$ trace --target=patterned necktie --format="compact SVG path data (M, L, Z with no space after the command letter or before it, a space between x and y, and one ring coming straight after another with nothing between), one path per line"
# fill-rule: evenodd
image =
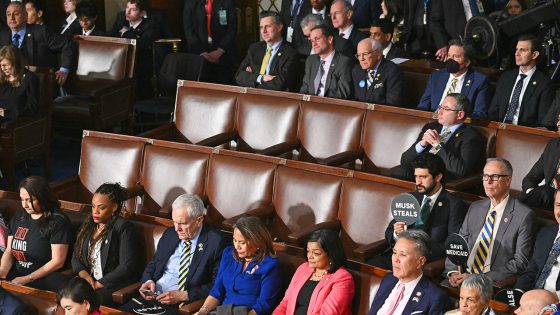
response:
M186 241L181 253L179 264L179 276L178 287L180 291L186 291L187 285L186 281L190 266L192 258L191 249L191 241ZM185 303L180 303L179 308L184 304Z
M20 44L19 42L20 40L20 35L17 33L16 32L13 36L12 45L16 47L17 48L19 48Z
M325 61L321 59L320 64L319 71L318 71L316 79L316 84L317 88L316 91L316 95L320 95L321 91L323 87L322 80L323 75L324 77L325 71L324 67L325 65Z
M456 87L458 80L457 78L453 78L451 81L450 87L448 89L446 93L446 95L451 93L455 93Z
M537 280L535 287L535 289L539 289L544 288L544 283L545 285L546 280L550 274L552 269L552 266L556 263L557 259L560 254L560 238L557 238L553 245L543 268Z
M430 210L430 203L431 199L427 196L424 200L420 209L420 214L415 224L415 229L423 230L427 221Z
M443 128L442 131L441 135L440 133L441 142L442 146L446 142L448 137L451 133L451 129L447 128ZM438 150L439 151L436 147L432 147L429 152L432 154L437 154Z
M496 211L491 211L490 215L488 216L484 225L482 229L476 254L472 265L471 272L478 274L482 274L484 269L485 263L488 256L493 234L495 219L496 215Z
M478 8L477 0L469 0L469 5L471 10L472 16L475 16L480 15L480 12Z
M265 55L262 61L262 62L259 74L262 75L266 74L266 69L269 62L271 58L272 47L268 47Z
M368 90L373 84L374 78L374 70L368 69L367 72L367 86Z
M504 120L505 123L512 123L514 115L516 112L519 106L520 102L520 98L524 79L528 76L524 74L520 74L519 77L520 77L516 84L514 88L513 94L506 113Z

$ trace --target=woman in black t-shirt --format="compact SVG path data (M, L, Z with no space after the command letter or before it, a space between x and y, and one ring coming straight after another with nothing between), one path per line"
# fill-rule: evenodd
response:
M8 278L14 283L53 291L57 291L63 282L61 275L55 272L64 266L70 241L70 223L68 219L60 210L60 204L50 189L46 180L38 176L31 176L24 179L20 184L20 196L23 208L14 215L9 224L8 242L6 250L1 259L0 266L0 278Z

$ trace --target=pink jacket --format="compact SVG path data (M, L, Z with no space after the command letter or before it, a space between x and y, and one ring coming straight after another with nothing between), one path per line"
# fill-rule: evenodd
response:
M341 267L335 273L325 275L317 285L311 297L309 308L307 312L308 315L351 315L351 307L355 289L353 278L347 270ZM274 310L273 315L293 315L295 311L297 297L304 284L311 276L315 269L309 267L307 261L298 267L283 298L278 307Z

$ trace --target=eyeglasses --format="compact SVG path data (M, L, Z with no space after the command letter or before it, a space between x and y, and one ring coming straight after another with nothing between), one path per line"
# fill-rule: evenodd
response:
M377 51L378 50L373 50L373 51L361 53L362 54L356 54L354 55L356 59L361 60L359 59L364 59L368 57L373 53Z
M450 107L445 107L439 106L438 109L439 110L447 111L458 112L462 111L463 110L448 108Z
M500 178L504 177L508 177L511 175L501 174L484 174L481 176L483 181L488 181L491 179L492 181L496 181L500 180Z
M314 38L309 38L309 41L312 43L317 42L322 39L324 35L319 35L321 36L318 36Z

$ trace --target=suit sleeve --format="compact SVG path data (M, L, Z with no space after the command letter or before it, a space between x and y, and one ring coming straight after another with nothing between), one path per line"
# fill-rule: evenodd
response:
M551 86L550 80L548 81L541 96L539 103L538 121L536 123L536 127L547 127L547 123L546 121L548 112L551 105L553 101L554 97L555 90Z
M542 259L546 260L548 256L548 251L545 247L546 242L543 236L548 230L541 230L538 235L535 242L533 255L530 260L528 265L518 279L514 287L526 291L531 290L540 272L538 261L542 258Z
M282 58L277 61L277 67L278 71L273 74L275 78L269 81L264 81L257 87L270 90L283 91L287 90L290 85L295 79L296 70L297 62L297 53L293 50L285 50L281 56L276 55L275 58Z
M552 148L552 142L549 142L545 148L545 149L531 169L527 175L523 178L522 183L522 189L524 194L529 188L536 188L541 181L545 178L545 172L544 168L545 168L544 158L545 154L551 154L548 152L554 152L554 148Z
M342 66L340 69L340 75L337 81L338 82L337 89L337 98L344 99L352 99L353 91L352 71L353 65L352 61L344 56L340 56L342 57L340 66Z
M313 55L311 55L307 57L305 64L305 72L300 91L301 94L311 94L311 91L309 85L312 76L311 71L311 59L314 58Z
M450 210L448 222L447 227L448 236L452 234L459 233L460 229L465 217L468 207L466 203L460 199L456 199L454 203L450 203ZM445 247L443 242L437 242L432 239L431 243L432 247L432 253L445 256Z
M138 258L141 257L137 245L138 236L132 223L125 221L120 230L118 238L119 243L118 246L119 264L115 269L108 273L103 275L103 277L98 281L105 286L112 287L119 285L119 283L124 283L129 279L137 275L136 271L139 264ZM115 253L109 253L110 256Z
M500 79L497 84L495 92L493 97L488 108L488 119L495 121L501 121L500 116L500 97L502 93L506 93L507 89L505 85L503 77L501 81Z
M183 20L183 26L187 47L188 51L195 54L199 54L205 52L206 45L200 41L196 33L195 23L199 21L196 15L196 10L197 0L190 0L188 1L184 1Z
M35 115L39 112L42 112L47 109L39 109L38 103L39 87L38 89L39 84L37 76L31 72L27 72L24 79L25 81L25 88L26 100L25 104L18 104L24 107L19 109L22 116L31 116Z
M396 222L397 221L393 219L388 225L385 231L385 238L389 247L392 247L395 241L393 237L394 233L394 225Z
M61 67L68 69L73 69L75 65L77 53L77 47L75 42L58 33L47 31L47 27L43 27L43 32L46 39L46 42L49 49L54 52L60 52L60 59Z
M480 156L480 152L482 152L483 146L481 138L476 132L460 143L460 147L458 151L454 152L451 150L447 150L445 145L436 153L442 158L446 165L447 171L460 178L464 177L471 174L478 162Z
M216 249L213 253L212 260L206 263L212 263L211 277L209 281L202 285L198 286L194 286L189 289L188 290L189 299L192 301L205 299L214 285L215 281L217 277L219 267L222 256L223 249L227 246L227 240L221 236Z
M351 308L352 303L352 299L354 295L355 291L355 287L354 282L352 276L348 272L344 272L336 281L333 285L330 292L326 298L323 302L320 310L319 315L336 315L341 313L341 310L347 310Z
M415 148L416 144L421 140L425 132L429 127L431 125L427 125L422 128L422 129L419 135L414 143L413 143L409 149L404 152L401 156L400 165L403 166L410 164L418 155Z
M232 0L225 0L221 3L225 3L224 8L227 13L227 26L225 30L225 35L221 39L217 46L227 52L233 47L235 47L235 39L237 27L237 20L234 3ZM230 51L229 54L234 53Z
M257 80L259 73L259 69L255 69L256 63L253 62L253 56L256 52L256 49L254 47L250 47L245 57L241 63L235 75L236 82L239 86L248 87L255 87L258 85ZM247 67L252 67L252 72L245 71Z
M429 80L428 81L424 92L417 107L417 109L428 111L432 111L431 100L432 96L431 94L433 81L434 79L433 74L430 74Z
M450 302L448 296L447 296L438 288L439 291L436 298L435 299L431 304L429 309L428 312L429 315L439 315L444 314L448 309L449 311Z
M392 75L388 77L387 84L388 82L387 90L386 103L392 105L399 106L403 106L405 102L404 99L405 92L404 89L404 75L402 71L397 66L394 71Z
M83 263L81 260L73 256L72 255L71 264L71 265L73 273L77 275L80 271L84 270L88 271L89 267L84 264ZM80 256L82 256L82 253L80 253Z
M167 241L168 235L170 233L177 233L171 229L167 229L162 236L152 259L146 266L139 283L143 283L149 280L156 281L155 277L155 273L158 266L162 266L168 262L164 261L162 255L164 254L162 253L163 249L162 248Z
M481 80L483 80L479 87L476 95L474 101L474 107L472 113L472 117L480 119L486 119L488 115L488 107L490 99L490 88L487 75Z
M437 50L447 45L449 41L450 37L446 30L444 25L445 21L445 17L443 5L442 1L449 1L447 0L432 0L430 4L431 9L428 18L428 26L433 37Z
M468 243L470 238L477 237L478 233L476 235L472 236L471 235L472 232L469 226L469 216L472 212L470 211L473 207L471 206L467 212L467 214L464 219L460 229L458 233L466 239ZM457 270L457 266L448 259L450 258L446 258L445 261L445 268L443 276L445 278L447 278L447 273L454 270ZM472 246L472 244L469 244L469 246Z

